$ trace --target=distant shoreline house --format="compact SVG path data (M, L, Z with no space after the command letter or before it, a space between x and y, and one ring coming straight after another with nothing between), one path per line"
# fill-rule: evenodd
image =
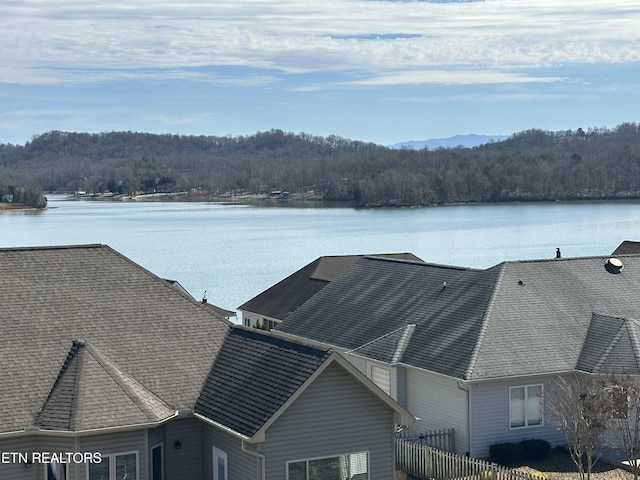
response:
M152 480L315 479L319 470L351 479L388 480L394 475L394 429L412 424L416 418L384 393L334 350L231 324L212 309L104 245L0 249L0 327L2 332L0 390L0 477L4 480Z
M640 375L640 350L636 347L640 333L640 254L607 256L526 261L508 261L486 269L475 269L375 257L363 257L288 315L275 330L288 338L309 339L339 351L382 389L421 420L409 429L413 435L435 430L454 428L456 452L477 457L487 456L491 444L533 438L545 439L553 445L564 444L564 437L550 421L550 412L545 393L558 375L623 373Z

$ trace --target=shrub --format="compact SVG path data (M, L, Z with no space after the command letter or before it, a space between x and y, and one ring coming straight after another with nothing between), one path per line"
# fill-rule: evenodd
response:
M527 461L541 460L547 456L551 450L550 444L546 441L541 439L528 439L517 442L511 442L497 443L490 446L490 457L493 462L504 465L511 465Z
M525 453L524 446L520 443L504 442L506 443L497 443L490 446L490 457L493 462L504 465L510 465L522 462L525 458Z
M521 442L524 448L525 452L525 460L539 460L543 459L548 456L551 450L551 446L547 441L540 439L528 439Z

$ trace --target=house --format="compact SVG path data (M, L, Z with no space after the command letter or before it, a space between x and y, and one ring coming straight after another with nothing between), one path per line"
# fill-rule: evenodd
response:
M507 261L484 270L371 257L361 259L288 316L276 330L290 338L307 338L335 348L390 395L420 419L411 429L413 436L426 431L454 428L455 433L455 451L477 457L487 456L491 444L531 438L545 439L553 445L565 443L562 435L550 421L550 410L544 394L558 375L578 373L615 373L640 374L640 322L640 254L611 257L560 258L532 261Z
M344 255L340 256L324 256L317 259L253 298L237 308L242 312L243 325L261 328L271 330L282 321L292 312L336 278L364 255ZM399 253L397 254L381 254L376 256L417 261L423 261L411 253Z
M105 245L0 249L0 327L2 334L0 388L0 479L67 480L221 480L319 478L313 473L320 469L343 474L342 478L391 479L394 467L393 448L395 430L416 420L330 347L324 348L231 324L213 310Z
M631 241L625 240L616 248L612 254L614 256L630 254L635 254L640 253L640 242L636 241Z

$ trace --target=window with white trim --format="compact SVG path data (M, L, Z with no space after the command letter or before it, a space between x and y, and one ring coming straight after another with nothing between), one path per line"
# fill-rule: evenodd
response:
M103 455L101 463L89 463L87 467L87 476L88 480L139 480L138 473L138 452L127 452L127 453Z
M369 465L368 452L357 453L332 457L319 458L287 462L287 480L325 480L329 479L342 480L369 480Z
M372 364L371 369L371 380L386 393L391 396L391 394L390 370L385 368L380 367Z
M509 392L510 402L509 406L510 428L520 428L543 425L543 384L510 387Z
M227 453L215 447L212 447L213 473L213 480L228 480L228 478Z

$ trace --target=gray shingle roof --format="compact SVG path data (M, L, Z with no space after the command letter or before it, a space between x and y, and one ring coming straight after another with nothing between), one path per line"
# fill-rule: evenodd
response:
M173 409L134 379L130 378L92 347L81 342L74 342L67 358L45 403L36 416L36 424L40 429L78 431L127 425L147 424L168 419L176 413Z
M301 342L279 339L265 333L234 326L203 304L106 246L105 245L0 249L0 332L3 338L0 348L0 433L26 431L34 428L74 432L159 422L171 417L177 410L193 410L243 435L255 433L331 355L331 351Z
M235 431L249 437L256 433L310 377L331 355L331 350L315 348L309 345L290 342L258 330L236 327L230 331L214 364L196 405L195 412L229 427Z
M397 347L395 338L404 326L415 324L415 329L402 354L402 363L462 379L472 380L571 370L597 364L586 359L578 366L580 355L589 351L585 343L595 341L596 335L586 336L595 314L612 318L640 318L640 254L621 257L625 265L621 273L612 273L605 268L606 257L572 258L532 261L505 262L485 270L478 270L428 264L368 258L362 259L288 317L277 329L289 334L313 339L386 361Z
M588 330L586 339L578 361L578 369L595 373L618 374L640 375L640 325L636 320L604 316L594 314Z
M86 341L121 370L122 375L134 380L174 409L193 406L230 324L153 274L106 246L105 245L0 249L0 329L3 339L0 357L3 367L0 392L0 432L19 431L32 425L38 411L44 406L76 339ZM82 419L95 426L105 426L100 417ZM41 421L49 422L50 403ZM69 378L61 379L74 384L69 371ZM93 368L87 363L81 368Z
M239 307L240 310L251 312L277 319L284 319L290 313L305 302L359 260L364 255L345 255L343 256L324 256L317 259L248 301ZM381 254L377 256L417 261L422 261L411 253L399 253L397 254Z

